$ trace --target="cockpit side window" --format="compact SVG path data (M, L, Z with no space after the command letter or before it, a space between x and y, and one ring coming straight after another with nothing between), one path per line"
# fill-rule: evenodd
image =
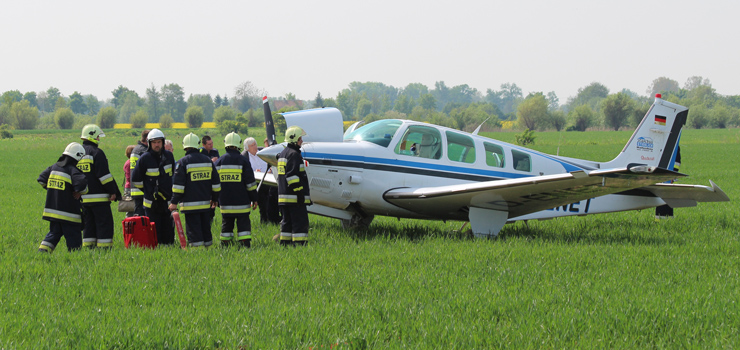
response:
M391 119L386 120L380 120L361 127L349 134L344 136L344 141L365 141L373 143L383 147L388 147L392 140L393 136L401 125L403 121Z
M454 132L446 131L447 143L447 151L448 159L458 162L473 163L475 162L475 146L472 138Z
M516 150L512 150L512 159L515 171L516 170L527 172L531 172L531 159L529 154Z
M501 146L486 142L484 142L484 146L486 157L486 163L488 166L502 168L505 166L505 160L503 148Z
M431 159L440 159L442 151L441 135L437 129L423 126L412 125L407 129L398 145L396 146L395 153L405 155Z

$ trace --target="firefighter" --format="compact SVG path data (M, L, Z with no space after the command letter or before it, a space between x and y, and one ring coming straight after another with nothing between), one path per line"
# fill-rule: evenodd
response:
M174 171L175 161L172 153L164 149L165 135L158 129L152 129L147 136L148 149L138 160L136 168L132 171L131 180L133 185L143 191L143 204L146 216L155 223L158 243L167 245L174 243L174 230L167 205L172 197L172 176Z
M237 133L231 132L225 136L225 147L226 153L216 161L215 166L219 174L222 191L219 197L219 204L222 216L222 226L220 239L223 246L232 244L234 239L234 224L236 220L237 232L236 239L240 245L249 248L251 244L251 230L250 211L257 206L257 186L249 159L240 153L241 138Z
M64 235L68 250L78 250L82 244L81 228L82 216L82 209L80 201L81 195L88 193L87 181L86 177L76 166L78 162L86 153L85 148L77 142L72 142L67 146L57 162L43 171L39 176L37 180L42 187L47 191L43 219L49 221L49 232L40 244L38 251L51 253Z
M141 134L141 139L137 141L137 143L134 148L131 154L130 159L130 170L132 175L135 169L139 159L148 149L148 134L151 130L143 130ZM134 201L135 205L134 211L132 215L145 216L145 210L143 204L143 192L137 187L133 186L131 189L131 195Z
M298 126L292 126L286 130L285 139L288 143L286 148L278 154L278 203L282 216L280 238L280 245L306 245L308 241L308 232L309 224L307 206L311 204L308 180L300 148L303 142L302 137L307 134Z
M83 215L83 246L91 248L99 247L109 249L113 247L113 219L110 205L110 201L116 201L121 198L120 190L115 180L110 172L106 155L98 146L101 137L106 137L100 127L94 124L88 124L83 127L81 137L86 154L77 164L78 169L86 176L89 190L87 194L82 195Z
M210 210L216 206L221 188L220 180L214 164L209 157L197 151L200 141L197 135L190 133L183 138L183 145L186 155L177 162L172 188L173 194L171 203L168 208L172 211L176 210L179 204L180 210L185 216L188 241L191 247L207 247L212 245L212 237L210 221Z

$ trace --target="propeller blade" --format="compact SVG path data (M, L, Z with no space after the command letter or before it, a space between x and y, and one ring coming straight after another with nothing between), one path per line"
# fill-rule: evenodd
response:
M276 134L272 116L271 111L269 105L267 96L263 96L263 107L265 120L266 134L268 139L269 145L276 145Z

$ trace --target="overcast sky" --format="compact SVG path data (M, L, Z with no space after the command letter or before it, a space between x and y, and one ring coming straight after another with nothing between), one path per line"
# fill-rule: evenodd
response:
M246 80L275 97L291 92L301 99L313 99L319 91L325 97L334 97L352 81L374 81L401 88L410 83L422 83L433 89L435 81L443 81L450 87L465 83L485 94L487 88L499 90L502 83L515 83L526 93L555 91L562 104L590 82L601 82L613 92L626 88L643 95L655 77L665 76L678 81L682 87L688 77L698 75L709 79L719 94L739 95L740 27L737 23L740 4L736 1L602 1L598 0L520 1L322 1L100 1L23 1L5 2L0 13L0 93L8 90L43 91L54 85L67 97L75 91L107 100L119 84L143 94L148 87L176 83L183 87L185 95L206 93L233 96L235 87Z

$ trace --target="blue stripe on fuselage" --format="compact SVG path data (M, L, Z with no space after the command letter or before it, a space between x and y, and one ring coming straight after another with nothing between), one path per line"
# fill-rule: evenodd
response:
M310 152L304 152L304 158L310 158L319 160L324 159L334 161L340 161L358 163L358 168L365 168L364 164L377 164L395 167L404 167L454 173L460 173L490 177L494 179L514 179L534 176L535 175L513 173L498 171L484 170L473 167L460 167L445 165L416 162L393 159L372 157ZM567 171L582 170L571 165L552 159L552 160L561 164Z

